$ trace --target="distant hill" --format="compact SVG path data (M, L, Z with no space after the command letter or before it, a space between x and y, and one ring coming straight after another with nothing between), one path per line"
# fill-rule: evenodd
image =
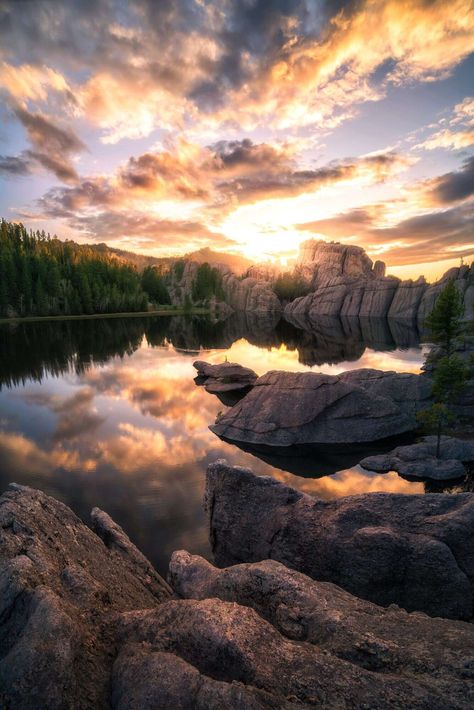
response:
M132 263L138 270L142 270L148 266L161 266L168 267L180 259L196 261L197 263L224 264L237 274L242 274L252 265L252 261L240 255L214 251L207 247L188 253L181 257L155 257L147 255L143 255L112 247L104 243L88 245L89 248L101 254L114 257L122 263Z

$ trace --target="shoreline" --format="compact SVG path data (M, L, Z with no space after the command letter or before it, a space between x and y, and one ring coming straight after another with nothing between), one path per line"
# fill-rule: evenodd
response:
M0 325L13 323L52 321L75 320L86 320L106 318L123 318L140 317L161 316L204 315L210 315L212 310L204 308L194 308L187 311L183 309L159 309L151 311L107 313L74 315L36 316L20 316L8 318L0 318Z

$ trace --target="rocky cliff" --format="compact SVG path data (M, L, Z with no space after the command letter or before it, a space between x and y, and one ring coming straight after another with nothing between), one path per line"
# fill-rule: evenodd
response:
M312 292L291 302L285 308L283 316L292 323L303 316L316 321L322 315L334 316L387 317L393 319L408 319L418 321L420 327L432 309L437 297L448 281L453 279L464 300L465 310L464 318L471 321L474 317L474 263L470 267L466 265L450 269L438 282L429 285L422 276L417 281L409 280L404 281L392 276L385 276L385 265L382 261L373 263L360 247L310 240L301 245L296 271L311 286Z
M213 267L217 269L221 276L225 302L229 309L240 312L263 313L281 313L281 305L269 282L262 279L260 273L258 279L250 276L240 278L224 264L214 264ZM176 275L171 274L170 296L173 304L180 305L184 303L186 296L191 297L194 283L200 264L193 261L186 261L181 277L177 280Z

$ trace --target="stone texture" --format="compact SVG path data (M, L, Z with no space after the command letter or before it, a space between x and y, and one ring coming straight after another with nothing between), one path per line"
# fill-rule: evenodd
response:
M113 647L107 620L118 613L144 607L152 608L171 596L169 587L116 525L104 514L95 509L94 522L105 542L81 522L65 505L35 490L16 485L0 498L0 659L0 707L7 708L62 710L66 708L108 708L109 684Z
M272 282L277 279L281 272L281 268L273 264L269 263L261 263L250 266L246 272L246 276L257 279L263 281Z
M414 427L416 423L416 415L419 410L425 408L430 403L431 393L431 382L429 378L410 373L400 373L393 371L383 371L370 368L361 368L340 373L338 377L346 383L363 388L368 394L391 399L404 412L410 415Z
M247 277L241 280L229 271L223 272L223 288L226 296L226 300L233 309L237 311L264 312L281 313L281 305L279 300L273 290L270 283L254 278Z
M222 284L225 296L225 301L230 309L243 312L247 311L257 313L281 313L281 305L269 282L258 278L240 278L225 264L213 264L214 268L218 269L222 277ZM193 284L200 263L186 260L182 277L178 283L173 281L169 289L172 303L176 305L183 305L186 295L191 296Z
M412 319L417 316L420 303L423 296L427 288L427 283L422 275L416 281L410 280L400 282L392 300L388 313L388 318L403 318Z
M437 283L428 285L422 275L415 281L401 281L397 278L385 275L385 264L377 261L372 267L372 262L361 248L334 243L327 243L315 240L310 240L302 243L295 270L311 288L311 293L285 305L284 316L291 321L296 316L306 316L314 320L319 316L336 316L385 317L417 321L420 328L431 311L440 292L449 280L453 278L464 300L464 320L474 320L474 265L451 268Z
M210 428L216 434L230 440L272 446L286 446L306 444L353 443L374 441L410 431L417 427L416 411L425 404L429 395L429 380L415 375L382 372L374 370L359 370L346 372L336 376L307 372L296 373L271 371L256 380L252 389L245 397L222 415Z
M215 561L220 566L274 559L317 580L333 582L355 595L384 606L394 603L410 611L419 610L431 615L457 619L472 619L474 583L474 495L469 493L453 495L429 494L423 496L374 493L327 501L314 498L283 485L268 477L255 477L250 470L229 466L221 460L208 468L205 500Z
M221 708L265 708L354 707L401 708L405 703L414 708L452 707L453 701L462 707L470 695L468 683L459 679L450 690L442 681L434 684L435 688L411 678L388 673L376 673L327 653L316 645L287 638L251 607L213 599L169 601L156 609L122 616L122 649L114 667L112 699L116 708L139 710L158 707Z
M396 675L418 681L435 690L445 693L447 702L468 702L474 698L472 679L474 675L474 625L464 622L432 618L420 613L408 613L393 604L387 609L355 597L332 583L316 581L273 560L237 565L220 570L201 557L191 555L185 551L174 552L170 564L169 579L177 593L182 597L196 599L216 598L252 608L288 638L309 643L339 658L373 671Z
M0 707L5 708L68 710L153 710L160 708L269 710L273 708L419 708L424 710L473 707L473 625L407 614L396 607L385 610L357 599L333 585L312 580L272 560L221 571L183 551L173 555L169 577L177 592L171 599L169 588L106 513L95 508L92 515L93 533L63 504L35 490L16 486L0 497Z
M374 277L374 273L372 269L372 262L363 249L360 247L332 242L332 243L311 239L304 242L300 245L299 254L296 264L295 270L308 283L315 287L333 279L339 277L347 278ZM378 262L377 271L381 273L383 262Z
M205 389L210 393L216 394L241 390L245 390L252 386L257 378L257 374L252 370L235 363L226 362L222 363L214 364L203 361L195 361L193 364L198 373L197 384L204 384Z
M364 458L359 464L365 469L383 473L393 470L405 478L413 478L439 480L459 479L466 475L466 469L462 462L470 463L474 462L474 441L467 441L445 436L441 436L440 457L436 457L437 445L437 436L426 437L420 442L412 445L399 447L386 454Z

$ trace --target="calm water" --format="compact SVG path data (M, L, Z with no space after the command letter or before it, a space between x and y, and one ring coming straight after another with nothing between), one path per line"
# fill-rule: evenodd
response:
M331 374L361 366L418 373L424 355L415 331L381 321L328 320L296 328L287 323L237 316L217 325L199 318L131 318L0 325L0 492L12 481L37 487L69 504L85 521L93 505L108 511L160 570L165 572L171 551L181 548L208 556L207 532L201 503L206 465L220 457L231 463L250 467L258 474L270 475L311 494L329 498L369 491L423 492L423 484L408 482L394 474L372 475L356 466L362 455L335 450L324 457L312 451L298 452L298 456L256 456L218 439L207 429L224 405L195 384L192 363L196 357L213 362L236 361L262 374L270 369L322 371Z

